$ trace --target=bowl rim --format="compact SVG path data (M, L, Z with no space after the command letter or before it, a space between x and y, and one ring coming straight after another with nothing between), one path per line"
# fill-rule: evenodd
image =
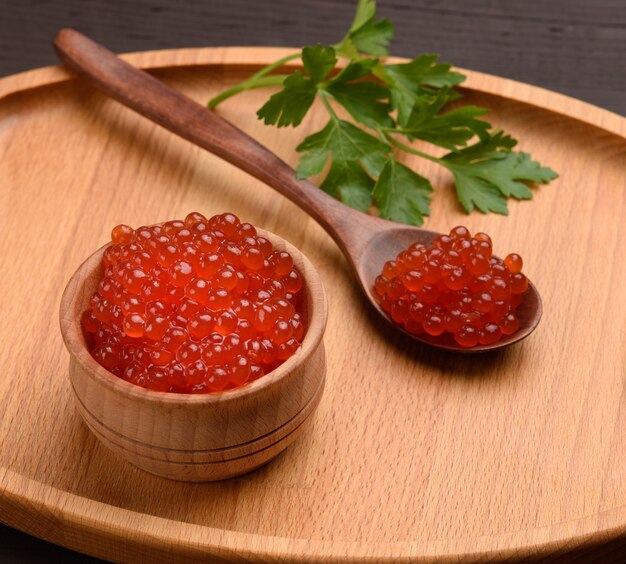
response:
M209 404L239 401L267 389L288 377L295 367L307 361L317 349L322 340L327 321L328 309L326 293L320 276L313 264L300 250L284 238L261 228L256 228L258 234L268 239L274 247L290 253L307 289L308 309L308 327L304 338L298 351L277 368L248 384L225 391L195 394L156 391L141 387L126 381L110 372L95 361L85 345L80 324L80 317L76 318L72 313L76 308L76 300L83 295L82 288L90 273L101 265L101 258L105 250L111 243L107 243L85 259L68 281L61 298L59 309L59 318L62 337L66 347L72 359L79 363L89 376L112 391L139 401L177 405L184 404Z

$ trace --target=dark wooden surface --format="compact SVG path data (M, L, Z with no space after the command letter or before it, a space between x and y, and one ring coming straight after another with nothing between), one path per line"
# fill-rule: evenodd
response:
M379 10L396 24L397 38L392 49L395 55L412 56L421 52L438 52L445 60L460 66L512 78L561 92L626 115L626 0L430 0L379 0ZM79 29L118 52L184 47L232 45L298 46L319 41L328 43L337 41L351 21L355 0L187 0L183 1L149 0L29 0L0 0L0 76L56 63L51 41L58 28L69 26ZM94 559L70 552L0 525L0 560L3 564L46 562L100 562Z
M436 52L454 64L535 84L580 98L622 114L626 114L626 0L379 0L380 12L393 20L397 31L394 54L410 56L422 52ZM355 0L192 0L178 1L156 0L0 0L0 76L56 62L49 42L59 27L72 26L119 52L197 46L240 45L283 45L297 46L318 41L331 42L338 40L351 20Z

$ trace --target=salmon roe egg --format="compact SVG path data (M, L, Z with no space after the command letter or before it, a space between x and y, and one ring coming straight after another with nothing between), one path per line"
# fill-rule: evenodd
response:
M126 225L118 225L111 231L111 244L102 255L103 275L81 318L81 325L91 354L98 363L117 376L131 383L157 391L184 393L206 393L223 391L244 385L270 372L298 351L306 331L302 307L303 280L288 252L276 248L249 223L242 223L234 214L226 213L208 218L197 212L192 212L183 219L134 229Z
M472 236L467 228L458 225L447 235L439 235L429 247L417 242L384 264L381 274L375 278L373 289L381 307L393 321L412 334L426 336L444 344L457 344L465 348L496 343L504 336L513 334L519 329L520 323L516 311L528 286L528 280L522 272L523 261L520 255L511 252L503 261L492 255L492 241L488 234L480 232Z

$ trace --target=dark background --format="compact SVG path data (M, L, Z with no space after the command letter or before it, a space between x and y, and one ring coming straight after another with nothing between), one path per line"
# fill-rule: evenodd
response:
M443 60L459 66L511 78L561 92L626 115L626 0L379 0L379 13L389 17L396 25L396 40L391 48L394 55L413 56L423 52L439 53ZM56 62L50 43L56 31L63 26L75 27L118 52L184 47L237 45L298 46L319 42L334 43L340 39L351 22L356 0L0 0L0 77ZM0 560L1 564L47 562L99 562L56 547L0 525Z
M392 49L395 55L413 56L422 52L434 52L455 65L517 79L577 97L626 115L626 0L379 0L379 13L388 16L396 26L396 41ZM195 46L258 45L300 46L317 42L333 43L339 40L351 21L355 0L0 0L0 76L56 62L49 42L57 29L64 26L73 26L119 52Z

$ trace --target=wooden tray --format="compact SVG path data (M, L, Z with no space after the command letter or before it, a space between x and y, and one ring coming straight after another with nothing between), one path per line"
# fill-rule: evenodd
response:
M449 176L425 161L415 164L436 181L429 229L446 230L459 223L493 234L497 252L519 251L544 298L545 316L534 336L505 352L486 356L456 356L417 346L383 325L361 296L339 250L312 219L264 185L141 118L54 67L0 79L0 389L0 520L34 535L103 558L121 561L360 561L427 562L514 561L531 555L551 561L622 561L626 539L626 252L626 120L607 111L537 88L470 71L466 99L493 109L489 118L522 140L520 147L561 173L560 180L538 189L532 202L512 203L510 217L462 213L453 196ZM136 225L183 216L193 209L209 214L228 210L295 243L319 268L329 295L327 388L310 430L274 462L248 476L220 483L186 484L159 479L130 466L102 447L83 425L72 403L67 372L68 356L62 344L56 316L62 288L81 261L106 240L111 227L120 222ZM181 49L128 55L128 59L200 101L285 53L284 49ZM229 101L218 111L295 164L294 142L324 123L321 111L296 131L265 127L253 117L267 93L255 91Z

